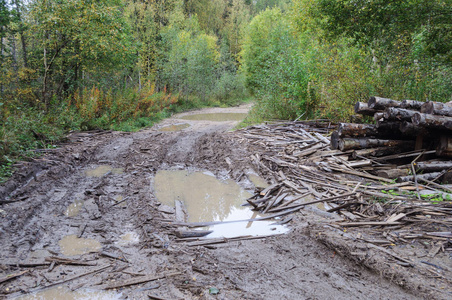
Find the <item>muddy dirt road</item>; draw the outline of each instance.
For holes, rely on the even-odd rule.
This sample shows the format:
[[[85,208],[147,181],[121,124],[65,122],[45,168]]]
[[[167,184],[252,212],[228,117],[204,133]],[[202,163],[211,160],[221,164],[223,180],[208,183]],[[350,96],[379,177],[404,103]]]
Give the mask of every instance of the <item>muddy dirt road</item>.
[[[234,108],[215,108],[183,114],[166,120],[152,128],[135,133],[107,132],[71,133],[66,144],[38,159],[22,165],[11,180],[0,188],[1,246],[0,297],[26,299],[383,299],[416,299],[417,295],[403,289],[372,272],[341,257],[306,234],[307,228],[321,217],[308,211],[297,213],[291,223],[280,227],[269,224],[259,227],[267,237],[253,240],[231,241],[206,247],[179,241],[170,222],[176,218],[177,212],[170,203],[162,204],[164,197],[188,202],[187,196],[204,198],[187,205],[190,218],[198,212],[198,221],[224,220],[232,211],[247,214],[241,207],[237,206],[256,185],[265,185],[257,179],[246,146],[231,130],[251,107],[246,105]],[[252,224],[242,227],[228,227],[221,229],[232,236],[244,236]],[[212,113],[221,113],[214,116],[199,116]]]

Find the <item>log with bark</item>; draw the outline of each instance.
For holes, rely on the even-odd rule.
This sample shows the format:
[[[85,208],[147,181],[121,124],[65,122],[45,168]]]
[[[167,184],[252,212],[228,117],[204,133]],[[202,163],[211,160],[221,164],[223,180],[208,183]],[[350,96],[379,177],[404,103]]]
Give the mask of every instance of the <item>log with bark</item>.
[[[421,108],[421,113],[422,113],[447,116],[452,117],[452,104],[448,103],[444,103],[438,102],[429,101],[424,103]]]
[[[428,173],[432,172],[436,172],[445,170],[452,169],[452,161],[430,161],[425,162],[419,162],[415,164],[415,167],[416,171],[422,171]]]
[[[371,96],[368,102],[368,108],[378,110],[383,110],[388,107],[401,107],[402,102],[386,98]]]
[[[337,131],[340,137],[346,137],[344,136],[354,137],[358,137],[373,136],[378,135],[378,131],[375,125],[369,124],[344,123],[339,123],[339,125]]]
[[[377,110],[369,108],[367,103],[359,102],[357,102],[354,107],[354,110],[356,114],[359,114],[369,116],[373,116],[377,111]]]
[[[387,140],[383,139],[363,138],[343,138],[339,140],[339,150],[344,151],[354,149],[360,149],[378,147],[383,147],[381,146],[390,147],[397,147],[401,146],[406,147],[412,147],[414,150],[414,141],[404,140]]]
[[[425,174],[417,175],[416,176],[418,179],[429,180],[433,180],[443,175],[443,173],[441,172],[432,172],[434,173],[429,173]],[[397,181],[400,182],[413,181],[415,180],[415,176],[414,175],[408,175],[410,176],[405,176],[399,177]]]
[[[384,112],[384,118],[387,120],[391,120],[391,121],[395,120],[402,121],[411,121],[412,116],[418,111],[416,111],[407,109],[391,107],[387,107]]]
[[[441,116],[439,115],[434,115],[423,113],[418,113],[418,112],[413,115],[412,119],[412,123],[415,125],[424,127],[429,128],[439,129],[446,130],[452,130],[452,117]]]
[[[403,108],[407,109],[420,110],[422,105],[426,102],[424,102],[413,100],[403,100],[400,107]]]

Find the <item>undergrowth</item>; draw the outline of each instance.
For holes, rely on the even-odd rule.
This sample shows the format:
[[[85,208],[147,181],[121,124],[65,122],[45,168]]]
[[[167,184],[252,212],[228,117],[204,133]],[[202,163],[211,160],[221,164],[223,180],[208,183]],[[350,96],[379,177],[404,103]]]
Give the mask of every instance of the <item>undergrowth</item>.
[[[100,129],[104,130],[135,131],[145,127],[149,127],[174,113],[211,106],[228,106],[243,103],[243,99],[234,94],[234,97],[212,98],[203,101],[199,98],[194,96],[184,96],[169,93],[164,89],[158,92],[151,83],[141,89],[135,88],[126,89],[121,91],[103,90],[96,87],[81,89],[64,99],[55,99],[50,103],[50,107],[47,112],[39,106],[29,107],[19,101],[10,100],[5,103],[0,98],[0,117],[3,121],[0,125],[0,184],[12,175],[14,162],[39,155],[34,149],[43,149],[54,148],[65,136],[69,131],[83,131]]]

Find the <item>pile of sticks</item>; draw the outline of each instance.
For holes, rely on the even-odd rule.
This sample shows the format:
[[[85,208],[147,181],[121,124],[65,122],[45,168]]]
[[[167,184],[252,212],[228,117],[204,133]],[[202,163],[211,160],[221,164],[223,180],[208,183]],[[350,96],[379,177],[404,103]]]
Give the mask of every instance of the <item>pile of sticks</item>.
[[[372,116],[376,124],[340,123],[336,130],[332,133],[330,146],[333,150],[338,149],[345,153],[351,153],[346,157],[342,157],[348,161],[361,159],[361,166],[371,167],[367,171],[384,178],[396,179],[401,182],[420,179],[430,181],[442,178],[444,182],[451,181],[450,175],[444,176],[452,166],[452,162],[448,159],[452,157],[452,104],[447,104],[435,102],[421,102],[412,100],[396,101],[391,99],[376,97],[371,97],[367,103],[357,102],[354,108],[356,113],[366,116]],[[415,176],[418,172],[423,174]]]
[[[357,155],[355,160],[349,159],[356,150],[331,150],[329,141],[326,137],[331,131],[339,129],[337,125],[325,121],[317,122],[294,122],[260,125],[242,129],[239,134],[249,146],[252,153],[251,157],[257,171],[272,183],[268,187],[256,190],[255,194],[245,203],[255,211],[280,216],[287,215],[281,222],[287,222],[293,212],[308,207],[332,219],[339,228],[348,227],[371,227],[373,232],[381,232],[380,238],[374,240],[377,245],[389,245],[397,242],[406,243],[419,239],[437,241],[445,251],[452,251],[452,245],[450,241],[452,221],[452,196],[452,186],[441,185],[429,180],[421,180],[421,174],[417,184],[408,179],[400,183],[372,174],[370,170],[389,171],[396,166],[389,161],[403,157],[413,161],[423,151],[413,151],[376,157],[371,160]],[[417,168],[425,168],[419,162]]]

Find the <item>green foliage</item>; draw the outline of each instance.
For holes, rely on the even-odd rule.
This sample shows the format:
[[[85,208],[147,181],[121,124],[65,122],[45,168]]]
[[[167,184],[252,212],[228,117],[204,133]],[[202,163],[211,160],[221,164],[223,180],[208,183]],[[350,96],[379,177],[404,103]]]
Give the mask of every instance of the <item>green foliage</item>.
[[[243,63],[242,68],[246,75],[247,85],[251,92],[259,99],[262,109],[271,118],[295,118],[299,114],[304,112],[311,105],[309,85],[311,79],[305,61],[305,54],[300,50],[301,44],[293,34],[293,29],[288,18],[277,8],[262,12],[251,21],[248,30],[249,34],[245,40],[242,55]]]
[[[450,0],[421,1],[343,0],[339,1],[319,0],[294,0],[292,8],[284,12],[277,9],[267,10],[259,14],[250,22],[242,51],[242,69],[245,73],[247,85],[259,101],[253,113],[257,120],[272,118],[285,119],[299,117],[326,117],[336,121],[346,121],[353,112],[353,104],[359,101],[366,101],[372,95],[398,99],[430,100],[443,102],[452,100],[452,66],[450,41],[451,27]]]

